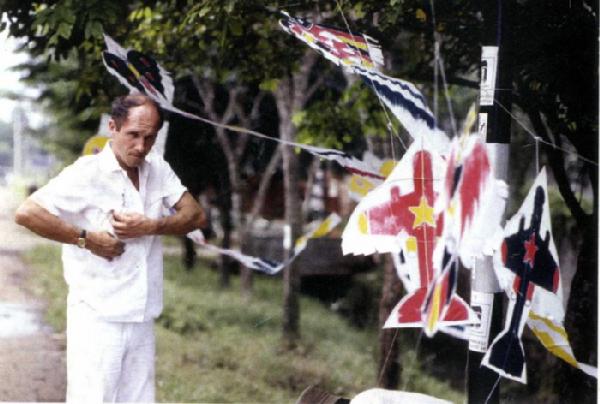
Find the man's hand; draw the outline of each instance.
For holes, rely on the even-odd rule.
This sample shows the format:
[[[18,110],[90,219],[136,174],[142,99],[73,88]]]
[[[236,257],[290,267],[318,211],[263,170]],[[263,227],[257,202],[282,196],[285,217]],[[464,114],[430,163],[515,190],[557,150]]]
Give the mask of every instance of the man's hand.
[[[154,234],[156,229],[156,222],[141,214],[137,213],[119,213],[113,212],[110,222],[114,229],[116,236],[120,238],[135,238],[144,236]]]
[[[94,254],[101,257],[111,260],[116,257],[120,256],[124,251],[125,247],[124,243],[116,238],[108,232],[88,232],[86,238],[86,248]]]

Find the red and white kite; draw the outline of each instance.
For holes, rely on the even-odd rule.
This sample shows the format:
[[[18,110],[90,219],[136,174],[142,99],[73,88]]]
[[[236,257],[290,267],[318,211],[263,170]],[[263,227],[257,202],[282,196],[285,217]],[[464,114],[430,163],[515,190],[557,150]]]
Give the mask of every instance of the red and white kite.
[[[383,55],[380,47],[376,40],[365,35],[352,35],[346,32],[333,28],[312,23],[307,20],[302,18],[292,17],[286,12],[281,12],[287,17],[280,20],[280,25],[285,31],[301,40],[314,49],[323,54],[326,58],[334,63],[345,67],[350,66],[360,66],[372,69],[384,64],[383,63]]]
[[[392,253],[398,255],[400,263],[398,267],[400,278],[404,281],[410,279],[409,294],[401,300],[386,323],[385,327],[413,327],[423,325],[423,316],[421,311],[426,299],[428,289],[435,275],[432,258],[436,240],[442,232],[443,224],[441,220],[434,217],[433,207],[440,190],[443,176],[444,161],[437,153],[423,149],[418,145],[413,143],[386,181],[367,195],[358,205],[351,216],[342,236],[342,249],[344,254],[353,254]],[[440,319],[440,325],[463,324],[468,318],[468,311],[465,303],[454,298],[454,305],[460,305],[461,310],[452,310],[449,317]],[[451,317],[456,314],[463,317]]]

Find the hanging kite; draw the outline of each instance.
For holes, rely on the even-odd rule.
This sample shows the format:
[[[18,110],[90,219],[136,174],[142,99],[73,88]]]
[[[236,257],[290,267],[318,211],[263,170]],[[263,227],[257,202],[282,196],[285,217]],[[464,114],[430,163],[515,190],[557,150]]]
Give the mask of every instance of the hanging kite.
[[[275,275],[290,263],[306,248],[308,239],[313,238],[319,238],[326,235],[337,226],[341,220],[338,214],[332,213],[322,221],[315,224],[313,229],[302,236],[295,242],[294,255],[284,262],[280,262],[261,257],[255,257],[244,254],[237,250],[222,248],[206,243],[203,234],[200,230],[196,230],[185,235],[201,247],[223,255],[229,256],[248,268],[270,275]]]
[[[476,116],[473,107],[468,115],[464,134],[453,141],[447,164],[443,187],[436,203],[436,215],[444,218],[444,227],[443,232],[435,247],[433,262],[436,275],[433,284],[429,289],[422,311],[425,333],[431,337],[439,327],[438,321],[448,315],[448,311],[461,311],[449,316],[467,319],[462,325],[477,322],[477,315],[465,304],[455,304],[452,308],[452,298],[464,303],[456,293],[458,274],[458,256],[465,267],[471,268],[474,258],[492,254],[494,235],[499,232],[501,216],[504,210],[504,202],[507,192],[505,183],[495,179],[485,145],[478,136],[469,136],[468,132],[472,126],[472,117]]]
[[[109,72],[113,75],[132,92],[140,91],[152,98],[164,109],[181,115],[190,119],[199,120],[214,126],[221,127],[231,131],[248,134],[256,137],[273,141],[292,147],[297,147],[315,156],[336,162],[353,173],[372,178],[383,180],[384,178],[378,173],[377,169],[368,165],[347,153],[333,149],[329,149],[293,142],[285,141],[281,139],[268,136],[259,132],[232,125],[221,124],[184,111],[172,105],[173,85],[172,80],[168,72],[149,56],[137,51],[124,49],[109,36],[104,35],[107,48],[103,53],[103,61]]]
[[[308,22],[307,19],[291,17],[286,11],[280,12],[286,16],[278,22],[285,31],[294,36],[322,54],[329,60],[339,66],[362,66],[368,68],[374,69],[383,64],[383,55],[380,47],[376,40],[365,35],[352,35],[340,30]]]
[[[260,257],[249,256],[244,254],[237,250],[220,248],[216,246],[206,243],[203,235],[200,230],[196,230],[187,234],[187,237],[201,247],[223,255],[228,256],[236,260],[246,267],[250,269],[265,273],[269,275],[274,275],[283,269],[284,265],[283,263]]]
[[[437,126],[433,115],[420,91],[411,83],[400,79],[388,77],[375,70],[376,64],[373,60],[357,50],[352,53],[352,48],[346,44],[351,43],[360,43],[362,49],[368,49],[368,40],[358,41],[359,36],[354,36],[337,29],[325,28],[310,23],[303,19],[290,17],[286,12],[286,19],[280,20],[280,24],[286,32],[296,37],[321,53],[337,65],[341,65],[351,72],[360,75],[366,84],[372,88],[383,103],[388,106],[413,139],[423,142],[424,146],[443,154],[447,149],[449,140],[445,133]],[[354,38],[351,42],[341,38]],[[380,64],[383,64],[383,56]]]
[[[433,208],[440,186],[444,163],[437,153],[421,149],[419,144],[413,143],[386,181],[367,195],[357,206],[351,216],[342,236],[342,249],[344,254],[371,254],[375,252],[397,254],[400,262],[398,266],[399,277],[412,283],[408,295],[401,300],[386,323],[385,327],[397,327],[422,326],[423,320],[421,309],[424,304],[428,289],[434,276],[432,258],[435,243],[443,228],[441,221],[434,218]],[[451,310],[450,316],[442,319],[442,326],[468,321],[468,310]],[[467,306],[457,299],[453,299],[453,305]],[[460,317],[452,317],[455,313]]]
[[[459,256],[463,265],[468,268],[472,268],[474,258],[480,257],[484,254],[492,256],[494,245],[494,236],[501,232],[500,224],[508,191],[505,182],[495,178],[485,143],[476,135],[463,135],[453,141],[447,162],[444,184],[436,205],[436,215],[444,215],[444,222],[445,226],[439,248],[446,249],[448,254]],[[440,252],[439,257],[444,253]]]
[[[168,72],[164,69],[151,57],[138,51],[129,49],[125,50],[108,35],[104,35],[107,50],[102,53],[103,61],[109,72],[119,79],[119,81],[131,90],[136,90],[146,94],[155,100],[163,107],[171,106],[174,90],[173,82]]]
[[[503,376],[526,384],[526,374],[525,357],[521,337],[530,309],[543,308],[549,297],[562,302],[562,292],[558,256],[552,237],[547,190],[546,170],[543,168],[518,212],[505,226],[503,239],[500,250],[497,252],[495,269],[500,283],[509,294],[510,302],[507,312],[504,331],[497,336],[483,358],[482,364]],[[536,293],[541,289],[550,293],[548,294]]]

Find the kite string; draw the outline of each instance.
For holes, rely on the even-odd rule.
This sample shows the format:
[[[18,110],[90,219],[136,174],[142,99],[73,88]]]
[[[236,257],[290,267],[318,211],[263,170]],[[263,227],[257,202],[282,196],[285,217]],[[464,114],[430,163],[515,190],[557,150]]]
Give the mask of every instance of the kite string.
[[[440,53],[440,35],[437,31],[436,27],[437,25],[435,15],[434,1],[430,0],[430,4],[432,19],[432,23],[434,42],[434,62],[436,67],[439,67],[439,71],[444,89],[444,97],[446,101],[452,129],[454,136],[457,136],[457,127],[449,92],[448,84],[446,79],[444,63]],[[433,71],[436,75],[436,86],[435,91],[437,91],[437,69]]]
[[[407,151],[407,147],[402,139],[398,133],[394,130],[392,121],[384,104],[380,94],[373,82],[371,78],[368,78],[375,93],[377,95],[378,101],[384,113],[384,115],[387,121],[387,128],[390,134],[390,140],[392,156],[393,160],[397,161],[395,157],[395,151],[393,143],[393,136],[396,135],[402,147]],[[339,0],[336,0],[336,5],[339,10],[347,30],[350,35],[354,36],[341,6]],[[359,51],[359,59],[363,60],[362,54]]]
[[[598,166],[598,163],[570,150],[561,147],[551,142],[546,141],[540,137],[524,124],[521,119],[520,119],[501,103],[496,100],[494,102],[502,109],[511,116],[512,119],[520,126],[536,141],[547,145],[557,150],[560,150],[568,154],[576,156],[579,159],[595,166]]]
[[[491,390],[487,396],[485,402],[485,404],[487,404],[490,400],[500,381],[501,377],[498,373],[498,375],[497,378]]]
[[[539,152],[539,137],[536,136],[535,139],[535,158],[536,168],[536,172],[538,172],[540,171]]]
[[[410,363],[412,364],[411,370],[415,368],[418,361],[417,361],[421,343],[424,332],[423,333],[423,328],[420,328],[417,339],[414,351],[414,356],[415,354],[414,361]],[[402,391],[406,391],[409,382],[408,378],[404,378],[403,386],[402,387]],[[416,375],[416,372],[412,372],[412,373]]]
[[[395,331],[391,342],[385,359],[381,367],[380,372],[378,378],[378,385],[381,385],[381,381],[383,377],[384,371],[386,368],[387,363],[389,360],[392,352],[392,348],[396,340],[399,330],[399,328],[395,328]]]

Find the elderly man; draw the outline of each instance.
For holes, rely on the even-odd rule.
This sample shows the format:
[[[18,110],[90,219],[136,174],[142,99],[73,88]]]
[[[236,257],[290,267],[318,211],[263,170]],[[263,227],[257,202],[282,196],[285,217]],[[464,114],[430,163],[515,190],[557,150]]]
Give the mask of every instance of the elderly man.
[[[67,307],[67,401],[76,402],[154,401],[154,365],[155,347],[153,321],[162,311],[163,264],[160,235],[169,234],[181,235],[196,229],[204,219],[203,211],[162,157],[150,152],[163,121],[160,107],[148,97],[141,95],[130,95],[116,99],[113,104],[109,123],[112,139],[100,154],[80,158],[23,202],[16,212],[16,222],[43,237],[63,243],[63,262],[64,276],[69,288]],[[161,213],[170,207],[176,213],[166,216]]]

